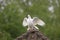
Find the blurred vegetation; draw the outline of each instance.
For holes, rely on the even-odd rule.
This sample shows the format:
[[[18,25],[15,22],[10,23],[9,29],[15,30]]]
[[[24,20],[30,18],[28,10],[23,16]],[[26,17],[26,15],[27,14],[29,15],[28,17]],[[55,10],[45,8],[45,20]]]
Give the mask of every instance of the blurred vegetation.
[[[52,2],[50,5],[50,1],[48,0],[0,0],[0,40],[13,40],[17,37],[24,33],[25,31],[26,33],[26,27],[25,29],[22,25],[22,22],[25,16],[26,17],[29,13],[32,17],[36,16],[43,20],[46,24],[44,27],[39,27],[41,32],[43,32],[43,34],[47,36],[50,40],[60,40],[60,12],[59,14],[60,10],[60,5],[58,6],[57,7],[56,0],[52,0]],[[54,11],[52,14],[48,9],[48,8],[51,4],[52,5],[54,6]],[[59,5],[60,4],[60,0],[58,0]]]

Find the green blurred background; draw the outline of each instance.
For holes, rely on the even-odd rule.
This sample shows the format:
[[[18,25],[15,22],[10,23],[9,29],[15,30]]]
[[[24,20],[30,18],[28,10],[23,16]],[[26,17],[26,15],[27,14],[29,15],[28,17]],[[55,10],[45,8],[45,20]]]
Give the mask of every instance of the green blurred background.
[[[25,16],[26,17],[29,13],[32,17],[36,16],[43,20],[43,21],[47,24],[43,27],[38,26],[41,32],[51,40],[60,40],[60,0],[0,0],[0,40],[13,40],[17,37],[26,32],[26,28],[28,27],[23,27],[22,23]]]

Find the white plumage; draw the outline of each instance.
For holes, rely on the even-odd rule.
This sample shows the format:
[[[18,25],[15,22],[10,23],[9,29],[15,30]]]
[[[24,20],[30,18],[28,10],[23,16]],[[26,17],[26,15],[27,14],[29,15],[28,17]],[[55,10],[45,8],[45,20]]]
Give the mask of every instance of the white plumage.
[[[26,16],[23,21],[23,26],[25,26],[23,27],[28,26],[28,29],[27,30],[31,29],[35,29],[34,28],[39,30],[39,28],[35,26],[37,25],[37,24],[41,26],[44,26],[45,24],[42,20],[36,17],[31,18],[31,16],[29,14],[27,19]]]

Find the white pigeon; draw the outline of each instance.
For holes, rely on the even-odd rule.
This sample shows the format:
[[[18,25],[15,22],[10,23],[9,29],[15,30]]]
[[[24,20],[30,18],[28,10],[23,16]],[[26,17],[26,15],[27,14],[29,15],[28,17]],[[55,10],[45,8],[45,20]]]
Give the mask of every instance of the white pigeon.
[[[26,16],[23,21],[23,26],[28,26],[28,29],[26,30],[34,29],[34,28],[39,30],[39,28],[35,26],[37,25],[37,24],[41,26],[44,26],[45,24],[42,20],[36,17],[31,18],[31,16],[29,14],[27,19]]]

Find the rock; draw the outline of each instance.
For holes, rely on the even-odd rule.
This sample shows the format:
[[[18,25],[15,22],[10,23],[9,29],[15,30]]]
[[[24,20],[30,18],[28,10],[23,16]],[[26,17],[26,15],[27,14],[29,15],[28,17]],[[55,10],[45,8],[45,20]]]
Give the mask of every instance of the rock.
[[[27,32],[20,36],[15,39],[17,40],[50,40],[42,34],[39,30],[31,29],[32,30],[28,30]]]

